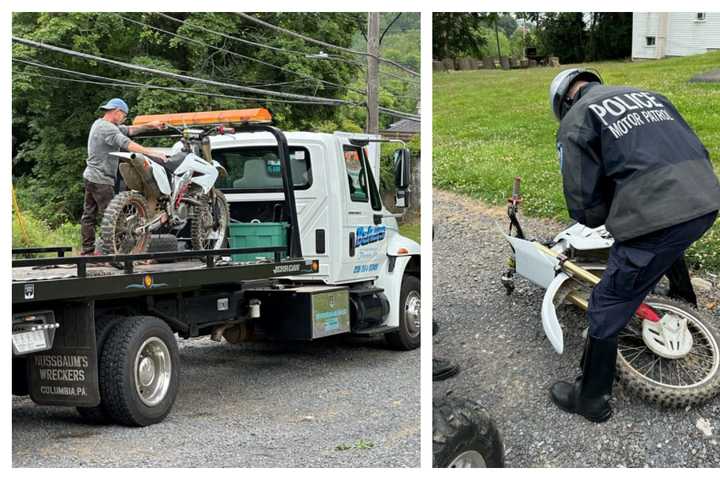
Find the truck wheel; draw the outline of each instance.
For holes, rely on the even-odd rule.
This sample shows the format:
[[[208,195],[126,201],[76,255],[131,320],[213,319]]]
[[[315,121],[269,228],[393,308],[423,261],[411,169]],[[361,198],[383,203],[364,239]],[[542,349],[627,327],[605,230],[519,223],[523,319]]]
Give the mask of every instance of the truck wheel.
[[[96,347],[96,351],[98,359],[102,358],[103,347],[110,333],[124,317],[115,315],[109,315],[98,318],[95,325]],[[106,424],[112,421],[106,410],[102,397],[102,386],[100,386],[101,399],[101,403],[94,407],[75,407],[81,417],[91,423],[98,424]],[[101,383],[102,379],[98,371],[98,381]]]
[[[103,349],[99,370],[101,393],[106,411],[115,422],[129,426],[145,426],[162,421],[168,414],[172,407],[177,393],[179,378],[179,354],[175,336],[166,323],[156,317],[144,316],[129,317],[115,328],[109,336]]]
[[[504,449],[501,437],[494,422],[489,416],[486,410],[477,403],[466,399],[446,398],[437,403],[433,403],[433,468],[500,468],[504,466]]]
[[[401,287],[399,307],[399,330],[385,334],[386,340],[391,347],[400,350],[411,350],[420,347],[420,281],[417,277],[410,275],[406,275],[403,279]]]

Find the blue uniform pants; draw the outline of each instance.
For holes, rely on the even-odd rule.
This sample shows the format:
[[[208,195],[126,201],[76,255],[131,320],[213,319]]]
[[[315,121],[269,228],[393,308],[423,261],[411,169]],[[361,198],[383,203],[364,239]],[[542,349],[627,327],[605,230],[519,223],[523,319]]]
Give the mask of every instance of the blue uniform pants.
[[[628,323],[637,309],[663,276],[684,253],[687,248],[698,239],[713,225],[718,213],[716,211],[677,225],[673,226],[622,242],[615,242],[610,252],[607,268],[603,275],[600,283],[593,288],[589,303],[588,314],[590,324],[589,331],[590,336],[600,339],[615,337]]]

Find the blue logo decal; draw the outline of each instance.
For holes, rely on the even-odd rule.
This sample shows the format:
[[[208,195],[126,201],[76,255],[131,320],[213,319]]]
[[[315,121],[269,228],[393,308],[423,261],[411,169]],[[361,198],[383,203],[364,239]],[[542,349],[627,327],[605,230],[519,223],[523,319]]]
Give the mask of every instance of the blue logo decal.
[[[358,227],[356,231],[356,236],[355,245],[356,247],[365,245],[383,240],[385,237],[386,231],[386,227],[383,225],[378,226]]]

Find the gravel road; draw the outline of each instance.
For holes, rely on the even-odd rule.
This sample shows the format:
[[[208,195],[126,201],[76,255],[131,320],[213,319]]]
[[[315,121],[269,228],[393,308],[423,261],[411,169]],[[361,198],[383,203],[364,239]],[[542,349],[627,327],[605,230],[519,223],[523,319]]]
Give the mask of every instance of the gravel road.
[[[583,343],[582,332],[586,325],[580,311],[571,307],[565,308],[560,318],[565,327],[566,353],[557,355],[544,335],[540,319],[542,290],[520,279],[512,296],[507,296],[499,280],[506,267],[509,249],[495,227],[496,221],[506,228],[505,209],[487,207],[459,195],[434,191],[435,238],[433,243],[434,275],[433,314],[441,329],[434,339],[434,355],[453,359],[460,364],[462,371],[456,378],[434,383],[434,398],[451,393],[477,400],[492,413],[504,438],[507,466],[514,467],[720,467],[720,396],[705,405],[684,410],[663,410],[631,397],[619,385],[614,388],[615,415],[606,424],[594,424],[580,417],[562,412],[551,403],[548,390],[554,380],[575,377]],[[548,238],[563,227],[551,222],[521,217],[527,235]],[[700,293],[700,303],[720,325],[719,293],[715,291]]]
[[[181,385],[173,410],[164,422],[144,428],[84,425],[73,408],[36,406],[27,397],[12,397],[12,454],[14,467],[78,467],[82,466],[245,467],[418,467],[420,463],[420,350],[401,352],[388,350],[382,340],[332,338],[306,344],[257,344],[239,345],[219,344],[205,338],[181,341]]]

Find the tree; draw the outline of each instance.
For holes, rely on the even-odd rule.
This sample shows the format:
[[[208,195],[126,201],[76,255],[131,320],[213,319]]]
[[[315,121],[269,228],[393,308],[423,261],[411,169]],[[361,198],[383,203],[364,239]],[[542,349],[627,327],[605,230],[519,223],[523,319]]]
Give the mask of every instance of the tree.
[[[540,15],[538,22],[538,38],[541,55],[553,55],[559,57],[560,63],[577,63],[585,60],[586,54],[587,33],[582,12],[562,12],[558,13],[550,12]]]
[[[478,29],[482,24],[480,15],[476,13],[433,12],[433,57],[437,59],[452,58],[462,56],[479,56],[481,48],[485,45],[485,41],[478,33]]]

